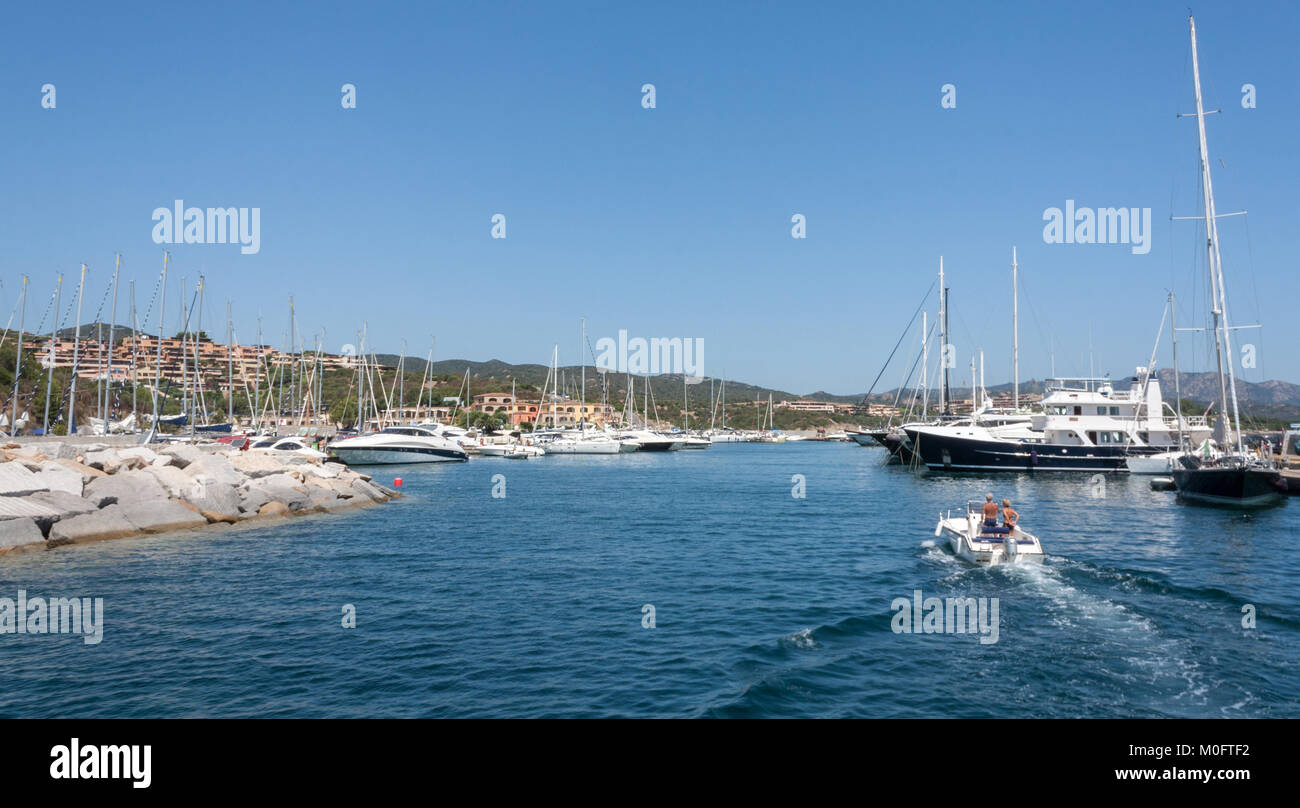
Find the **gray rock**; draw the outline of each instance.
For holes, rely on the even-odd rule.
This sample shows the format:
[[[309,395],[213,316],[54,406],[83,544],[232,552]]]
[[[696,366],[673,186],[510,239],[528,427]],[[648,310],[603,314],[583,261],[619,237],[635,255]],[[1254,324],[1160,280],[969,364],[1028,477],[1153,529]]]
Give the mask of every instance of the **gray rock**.
[[[217,482],[203,483],[199,488],[182,495],[182,499],[202,511],[218,514],[227,518],[237,519],[240,515],[241,496],[233,485]]]
[[[91,512],[98,510],[96,503],[60,490],[51,490],[31,494],[27,500],[49,506],[59,514],[59,519]]]
[[[185,473],[196,479],[201,479],[205,482],[223,483],[230,485],[238,485],[244,480],[244,476],[233,466],[230,459],[225,454],[204,454],[185,467]]]
[[[161,466],[152,465],[142,470],[155,478],[167,492],[170,497],[177,498],[195,489],[196,481],[182,470],[174,466],[166,465]]]
[[[380,488],[365,480],[359,479],[352,483],[352,488],[358,495],[369,499],[374,502],[383,502],[388,500],[389,498]]]
[[[118,454],[122,459],[131,458],[139,458],[146,465],[151,465],[157,460],[158,456],[156,452],[144,446],[137,446],[118,450]]]
[[[16,461],[0,462],[0,495],[13,496],[20,496],[32,493],[39,490],[45,490],[41,483],[36,480],[36,475],[23,464]]]
[[[155,501],[130,503],[120,506],[123,517],[142,532],[149,533],[156,533],[204,526],[209,522],[205,517],[174,501],[161,500]]]
[[[203,454],[200,450],[193,446],[188,444],[168,444],[159,450],[159,454],[171,457],[173,464],[181,468],[184,468],[202,456]]]
[[[252,488],[241,492],[239,508],[242,513],[245,517],[256,515],[262,506],[271,501],[265,492],[259,488]]]
[[[141,532],[124,517],[122,505],[110,505],[91,513],[76,516],[58,521],[50,529],[48,546],[53,547],[71,543],[114,539],[137,535]]]
[[[15,547],[38,544],[46,540],[40,528],[34,520],[29,518],[16,518],[0,520],[0,554]]]
[[[167,493],[155,477],[147,471],[134,470],[93,479],[85,488],[84,497],[99,504],[101,508],[115,503],[122,504],[133,502],[167,499]]]
[[[241,452],[231,459],[232,466],[247,477],[255,479],[282,473],[285,469],[284,465],[275,458],[260,450],[258,451]]]
[[[41,470],[34,474],[34,480],[42,490],[63,492],[81,498],[84,487],[84,476],[79,472],[52,461],[46,461],[42,466]]]
[[[111,474],[119,470],[123,464],[123,460],[115,450],[108,448],[97,451],[89,451],[84,454],[83,462],[89,466]]]

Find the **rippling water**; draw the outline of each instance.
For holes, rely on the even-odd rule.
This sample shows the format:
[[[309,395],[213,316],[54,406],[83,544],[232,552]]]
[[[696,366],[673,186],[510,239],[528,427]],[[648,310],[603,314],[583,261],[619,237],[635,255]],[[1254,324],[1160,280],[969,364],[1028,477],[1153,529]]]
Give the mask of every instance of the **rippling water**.
[[[104,597],[106,628],[99,646],[68,636],[0,635],[1,716],[1300,716],[1300,612],[1294,604],[1300,577],[1300,501],[1251,515],[1179,505],[1141,478],[1107,477],[1103,498],[1092,498],[1089,476],[917,475],[881,464],[881,451],[849,444],[721,445],[706,451],[513,461],[479,458],[467,464],[383,468],[381,482],[401,475],[407,498],[393,505],[263,527],[125,540],[0,560],[0,596]],[[937,514],[987,492],[1011,498],[1050,554],[1042,568],[975,569],[954,558],[932,535]],[[891,601],[925,595],[999,598],[999,641],[981,645],[973,634],[895,634]],[[343,604],[356,606],[356,629],[340,627]],[[1242,628],[1244,604],[1254,604],[1258,627]],[[492,498],[495,474],[505,474],[505,498]],[[791,496],[796,473],[806,480],[806,499]],[[655,628],[642,628],[646,604],[654,606]]]

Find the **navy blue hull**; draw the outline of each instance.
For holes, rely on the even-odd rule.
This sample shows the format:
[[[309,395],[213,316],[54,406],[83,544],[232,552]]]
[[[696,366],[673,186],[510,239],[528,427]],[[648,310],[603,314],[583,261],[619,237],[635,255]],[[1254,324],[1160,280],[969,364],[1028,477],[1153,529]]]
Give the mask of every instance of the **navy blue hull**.
[[[936,470],[981,471],[1067,471],[1090,472],[1127,472],[1126,456],[1142,451],[1136,447],[1083,446],[973,439],[965,437],[924,435],[907,429],[914,451],[928,468]],[[1152,448],[1140,453],[1155,453],[1157,449]]]
[[[1180,498],[1193,503],[1246,508],[1263,507],[1280,503],[1284,495],[1285,487],[1278,472],[1269,468],[1222,468],[1175,469],[1172,473]]]

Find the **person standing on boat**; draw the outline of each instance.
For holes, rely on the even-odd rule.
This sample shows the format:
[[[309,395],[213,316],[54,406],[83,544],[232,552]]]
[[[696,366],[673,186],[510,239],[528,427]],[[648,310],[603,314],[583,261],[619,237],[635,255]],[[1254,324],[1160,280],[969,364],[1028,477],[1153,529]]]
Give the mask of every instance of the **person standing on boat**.
[[[1013,532],[1018,522],[1019,514],[1013,509],[1009,500],[1003,498],[1002,503],[1003,524],[1008,532]]]
[[[986,501],[982,507],[982,513],[985,527],[996,527],[999,511],[998,505],[994,501],[994,496],[990,493],[986,493]]]

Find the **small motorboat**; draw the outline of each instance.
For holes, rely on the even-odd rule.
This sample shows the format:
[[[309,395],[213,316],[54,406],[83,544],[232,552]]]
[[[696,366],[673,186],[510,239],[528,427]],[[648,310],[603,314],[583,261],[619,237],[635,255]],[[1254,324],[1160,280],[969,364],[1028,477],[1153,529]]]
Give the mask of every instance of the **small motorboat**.
[[[1018,524],[1009,532],[1006,527],[985,525],[981,510],[984,503],[972,501],[967,503],[964,512],[955,516],[951,510],[941,515],[935,530],[935,537],[947,536],[954,554],[974,564],[991,566],[1015,563],[1042,563],[1045,554],[1037,537],[1025,531]]]
[[[531,459],[545,455],[546,451],[540,447],[521,444],[516,444],[509,447],[501,456],[507,459]]]

